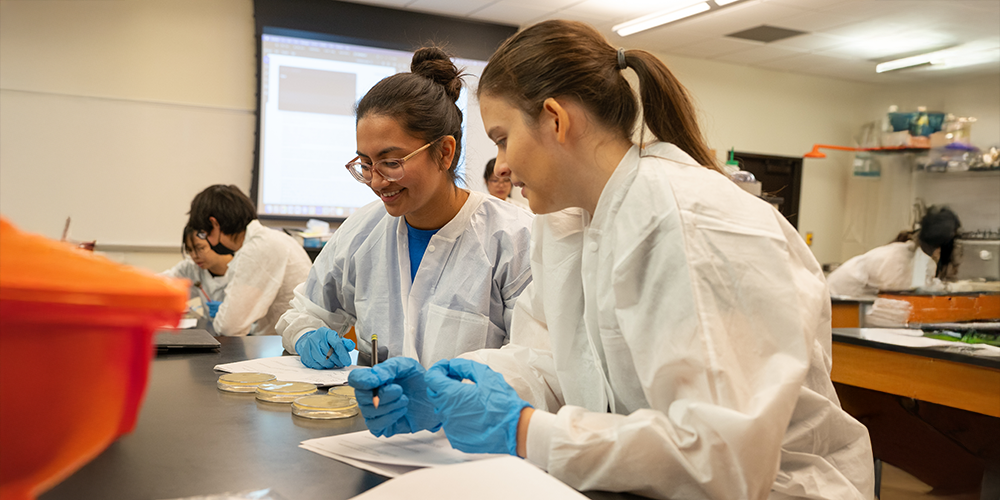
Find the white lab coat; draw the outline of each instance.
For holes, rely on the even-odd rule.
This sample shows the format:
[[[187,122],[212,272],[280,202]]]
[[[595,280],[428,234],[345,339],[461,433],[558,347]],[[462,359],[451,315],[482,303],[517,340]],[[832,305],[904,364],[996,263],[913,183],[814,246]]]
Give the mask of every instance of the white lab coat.
[[[428,367],[438,360],[481,348],[497,348],[506,343],[515,300],[530,281],[529,246],[532,215],[517,207],[483,193],[472,192],[457,215],[431,238],[416,274],[411,284],[406,222],[403,218],[389,216],[381,202],[373,202],[352,215],[335,233],[315,261],[307,282],[295,291],[292,307],[280,320],[277,329],[282,336],[285,349],[293,354],[295,344],[304,333],[325,326],[342,333],[355,325],[360,351],[370,353],[370,336],[377,333],[380,345],[388,346],[390,356],[405,356],[415,358]]]
[[[875,295],[880,291],[901,291],[910,290],[926,285],[928,278],[933,279],[936,266],[931,258],[922,251],[915,240],[904,242],[895,242],[873,249],[866,253],[852,258],[831,272],[827,278],[830,293],[835,296],[853,297]]]
[[[274,334],[276,321],[287,310],[295,287],[306,280],[311,264],[308,255],[296,240],[283,232],[264,227],[255,219],[247,227],[242,247],[235,254],[228,267],[227,274],[229,278],[226,295],[213,322],[214,331],[220,335],[233,336]]]
[[[769,204],[747,193],[721,175],[701,166],[672,144],[655,143],[640,154],[636,146],[627,153],[604,189],[592,220],[580,209],[535,217],[532,246],[533,281],[516,304],[510,344],[499,350],[481,351],[464,356],[488,363],[537,409],[529,425],[526,458],[576,489],[627,491],[658,498],[697,499],[870,499],[873,495],[873,461],[867,430],[841,409],[829,377],[831,365],[830,300],[820,268],[795,230]]]
[[[161,275],[175,278],[185,278],[192,282],[190,296],[199,298],[204,308],[206,300],[205,294],[208,294],[209,300],[221,302],[225,297],[225,289],[229,281],[229,275],[215,276],[207,270],[200,267],[189,257],[185,255],[185,258],[170,269],[161,273]],[[205,295],[197,288],[199,283]]]

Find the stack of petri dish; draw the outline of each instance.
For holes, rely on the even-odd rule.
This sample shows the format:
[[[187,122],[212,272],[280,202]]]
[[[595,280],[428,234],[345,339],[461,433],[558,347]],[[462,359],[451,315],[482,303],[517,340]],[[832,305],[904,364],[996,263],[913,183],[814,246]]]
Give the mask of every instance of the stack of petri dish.
[[[258,386],[263,383],[270,382],[276,380],[274,375],[263,373],[228,373],[219,377],[217,384],[218,389],[226,392],[247,393],[251,393],[255,392]]]
[[[298,398],[315,394],[318,392],[316,384],[301,382],[271,381],[259,385],[256,390],[256,399],[260,401],[275,403],[291,403]]]

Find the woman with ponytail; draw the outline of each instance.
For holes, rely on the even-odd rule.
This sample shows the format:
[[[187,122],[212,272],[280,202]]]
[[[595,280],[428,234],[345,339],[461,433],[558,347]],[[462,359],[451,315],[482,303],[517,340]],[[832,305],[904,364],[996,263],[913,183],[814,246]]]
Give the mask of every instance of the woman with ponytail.
[[[341,367],[351,362],[347,352],[355,345],[341,336],[354,325],[361,359],[371,357],[371,335],[376,334],[390,356],[409,356],[407,370],[476,349],[497,348],[506,343],[515,299],[531,280],[528,255],[531,215],[501,200],[456,186],[456,174],[462,141],[462,114],[456,104],[463,85],[460,71],[440,48],[421,48],[413,56],[410,73],[400,73],[380,81],[356,104],[357,158],[343,158],[355,179],[368,185],[381,199],[362,208],[343,223],[317,258],[305,283],[297,288],[290,308],[276,325],[287,351],[300,354],[303,364],[316,369]]]
[[[441,425],[453,447],[464,451],[518,454],[579,490],[625,491],[658,498],[711,499],[872,499],[874,486],[873,460],[866,428],[842,411],[829,377],[831,365],[830,300],[821,269],[793,227],[767,203],[746,193],[719,172],[700,132],[689,94],[661,61],[645,51],[614,49],[595,29],[577,22],[547,21],[525,29],[507,40],[488,62],[478,89],[484,125],[498,147],[497,163],[525,192],[534,213],[531,252],[533,281],[516,303],[509,346],[436,363],[425,375],[426,391],[400,391],[411,401],[422,399],[435,410],[426,428]],[[363,370],[351,374],[360,401],[368,395]],[[629,69],[638,75],[638,97],[622,74]]]

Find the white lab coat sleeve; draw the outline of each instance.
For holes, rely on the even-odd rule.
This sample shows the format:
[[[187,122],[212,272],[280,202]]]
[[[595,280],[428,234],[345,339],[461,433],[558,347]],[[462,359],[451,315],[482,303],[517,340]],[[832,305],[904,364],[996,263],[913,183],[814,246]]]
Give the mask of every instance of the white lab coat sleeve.
[[[186,257],[169,269],[160,273],[161,275],[176,278],[185,278],[191,280],[192,286],[198,279],[200,269],[190,258]]]
[[[284,349],[290,353],[296,354],[295,343],[306,333],[326,326],[344,336],[356,320],[356,315],[345,309],[345,305],[353,302],[356,275],[349,261],[354,252],[351,243],[353,225],[339,229],[314,262],[306,282],[296,287],[289,309],[280,317],[276,326],[276,331],[282,338]]]
[[[504,261],[499,266],[505,279],[501,286],[501,294],[504,305],[504,312],[503,317],[505,330],[511,333],[515,306],[518,299],[532,281],[532,275],[530,261],[527,255],[531,239],[530,224],[525,224],[518,230],[504,235],[510,238],[505,243],[505,250],[502,254]]]
[[[499,349],[485,349],[463,354],[461,357],[487,364],[492,369],[502,374],[506,382],[512,386],[521,398],[528,402],[536,409],[554,411],[563,405],[563,398],[557,377],[547,331],[541,309],[542,300],[535,292],[537,281],[532,281],[520,295],[515,304],[511,330],[511,342]]]
[[[244,336],[248,335],[254,322],[264,317],[281,288],[288,260],[287,247],[280,245],[266,245],[266,239],[262,238],[244,245],[231,262],[227,274],[231,277],[226,289],[226,297],[213,320],[213,327],[216,333],[223,336]],[[260,332],[265,335],[271,332]]]
[[[159,275],[174,278],[179,278],[188,279],[191,283],[189,290],[189,298],[201,297],[194,284],[200,280],[200,268],[188,257],[186,257],[169,269]]]
[[[629,356],[650,409],[639,409],[627,415],[591,412],[571,405],[560,408],[552,424],[547,469],[553,476],[580,490],[626,491],[657,498],[767,498],[779,466],[781,445],[809,365],[812,321],[802,315],[787,245],[780,237],[717,218],[688,213],[685,221],[675,214],[629,234],[630,241],[620,241],[612,257],[614,306],[617,325],[602,325],[600,334],[608,356]]]

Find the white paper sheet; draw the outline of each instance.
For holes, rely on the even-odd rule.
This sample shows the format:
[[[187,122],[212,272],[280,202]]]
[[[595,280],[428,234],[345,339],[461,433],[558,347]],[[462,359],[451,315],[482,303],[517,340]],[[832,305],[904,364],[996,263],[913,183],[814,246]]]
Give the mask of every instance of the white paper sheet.
[[[402,498],[432,498],[436,500],[464,500],[468,499],[487,500],[530,499],[559,500],[578,500],[588,498],[522,459],[505,455],[495,456],[490,459],[421,469],[386,482],[353,498],[357,500],[394,500]]]
[[[411,434],[401,434],[390,437],[376,437],[366,430],[358,432],[308,440],[301,443],[300,447],[314,452],[387,477],[395,477],[418,468],[441,466],[498,457],[494,454],[469,454],[453,449],[443,432],[422,431]]]
[[[284,356],[254,359],[244,361],[215,365],[214,370],[232,373],[239,373],[258,372],[272,374],[280,381],[295,381],[312,383],[321,386],[345,385],[350,371],[357,367],[357,351],[351,351],[352,365],[341,369],[317,370],[309,368],[302,364],[299,356]]]
[[[198,318],[182,318],[179,322],[176,329],[189,329],[197,327]]]

